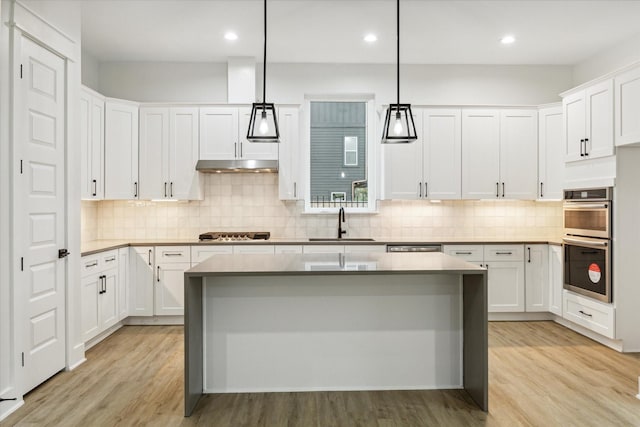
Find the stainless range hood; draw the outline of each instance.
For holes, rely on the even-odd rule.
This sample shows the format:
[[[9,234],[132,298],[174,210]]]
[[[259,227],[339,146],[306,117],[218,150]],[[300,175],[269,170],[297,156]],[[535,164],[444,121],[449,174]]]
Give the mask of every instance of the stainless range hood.
[[[278,160],[198,160],[196,167],[197,171],[208,173],[239,173],[262,172],[278,172]]]

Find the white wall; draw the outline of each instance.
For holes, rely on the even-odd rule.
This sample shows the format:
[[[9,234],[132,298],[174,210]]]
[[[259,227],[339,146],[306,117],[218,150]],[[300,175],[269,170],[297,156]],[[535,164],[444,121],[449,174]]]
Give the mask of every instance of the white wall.
[[[559,101],[558,94],[572,86],[572,68],[568,66],[488,66],[466,65],[406,65],[401,68],[402,101],[417,104],[517,104],[533,105]],[[103,95],[139,101],[175,101],[226,102],[227,96],[226,63],[134,63],[102,62],[99,68],[99,90]],[[395,102],[395,67],[390,65],[345,64],[267,64],[267,100],[279,103],[302,103],[305,94],[351,93],[374,93],[378,104]],[[257,93],[262,92],[262,73],[257,71]],[[256,64],[260,72],[262,65]]]
[[[94,90],[99,91],[99,61],[94,56],[87,52],[83,50],[81,58],[81,76],[82,84]]]
[[[574,86],[576,86],[633,63],[640,62],[640,33],[636,36],[620,43],[615,47],[604,50],[582,62],[575,65],[573,75]]]

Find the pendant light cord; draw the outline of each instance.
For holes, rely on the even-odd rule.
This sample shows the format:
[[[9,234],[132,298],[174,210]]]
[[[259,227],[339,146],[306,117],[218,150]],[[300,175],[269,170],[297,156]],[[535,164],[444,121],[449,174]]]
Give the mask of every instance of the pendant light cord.
[[[400,105],[400,0],[397,0],[397,104]]]
[[[266,68],[267,46],[267,0],[264,0],[264,45],[263,68],[263,111],[265,111],[266,105]]]

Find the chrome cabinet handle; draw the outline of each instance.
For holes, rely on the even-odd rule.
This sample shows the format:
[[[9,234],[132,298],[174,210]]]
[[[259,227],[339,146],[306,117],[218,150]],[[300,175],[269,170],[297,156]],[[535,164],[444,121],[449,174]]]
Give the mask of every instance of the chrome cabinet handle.
[[[579,310],[579,313],[589,317],[593,317],[593,315],[585,312],[583,310]]]
[[[470,255],[473,253],[471,252],[455,252],[456,255]]]
[[[98,263],[99,262],[95,261],[94,262],[89,264],[85,264],[85,268],[87,268],[94,267],[98,265]]]
[[[115,256],[111,257],[113,258],[105,259],[105,262],[111,262],[115,261],[116,257],[115,259]]]
[[[163,256],[183,256],[183,254],[181,253],[164,253]]]
[[[237,152],[237,142],[234,142],[234,157],[236,158],[238,157]]]
[[[514,253],[510,251],[507,252],[496,252],[496,255],[511,255]]]
[[[151,257],[152,251],[150,248],[148,251],[148,264],[149,266],[153,265],[151,263]]]

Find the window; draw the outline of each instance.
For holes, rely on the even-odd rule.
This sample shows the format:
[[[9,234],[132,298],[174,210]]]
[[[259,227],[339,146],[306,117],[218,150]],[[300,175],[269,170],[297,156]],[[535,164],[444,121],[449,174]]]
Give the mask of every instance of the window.
[[[375,197],[368,197],[373,194],[369,166],[374,164],[374,155],[377,149],[372,143],[375,132],[373,116],[373,101],[369,99],[353,100],[328,100],[308,100],[307,107],[309,128],[308,151],[308,190],[304,209],[309,212],[332,212],[343,206],[351,211],[370,212],[375,211]]]

